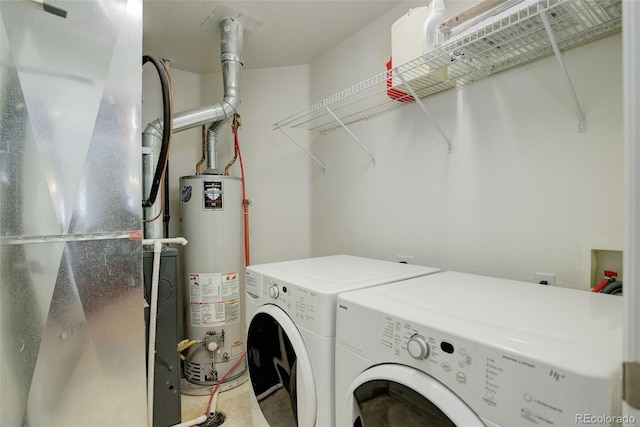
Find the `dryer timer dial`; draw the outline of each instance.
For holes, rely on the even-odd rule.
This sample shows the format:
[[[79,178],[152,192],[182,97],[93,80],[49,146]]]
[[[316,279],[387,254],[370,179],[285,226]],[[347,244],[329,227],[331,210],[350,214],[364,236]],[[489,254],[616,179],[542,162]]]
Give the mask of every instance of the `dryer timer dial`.
[[[409,353],[414,359],[421,360],[426,358],[429,354],[429,346],[423,336],[415,334],[409,338],[407,345],[407,349]]]
[[[268,293],[270,297],[275,299],[278,298],[279,294],[280,294],[279,289],[277,285],[271,285],[268,289]]]

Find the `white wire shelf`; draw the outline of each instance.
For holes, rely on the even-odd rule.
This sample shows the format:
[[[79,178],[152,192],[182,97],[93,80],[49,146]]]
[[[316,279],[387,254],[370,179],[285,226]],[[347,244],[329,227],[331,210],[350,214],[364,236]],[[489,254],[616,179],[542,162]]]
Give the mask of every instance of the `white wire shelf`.
[[[514,7],[517,11],[494,21],[479,29],[446,42],[438,48],[410,62],[401,65],[388,72],[384,72],[325,99],[274,124],[274,131],[285,127],[321,131],[325,131],[373,117],[410,102],[414,99],[409,93],[413,92],[420,98],[425,98],[554,54],[553,44],[565,51],[621,31],[622,23],[622,0],[543,0],[524,7]],[[550,24],[552,35],[547,32],[544,20]]]

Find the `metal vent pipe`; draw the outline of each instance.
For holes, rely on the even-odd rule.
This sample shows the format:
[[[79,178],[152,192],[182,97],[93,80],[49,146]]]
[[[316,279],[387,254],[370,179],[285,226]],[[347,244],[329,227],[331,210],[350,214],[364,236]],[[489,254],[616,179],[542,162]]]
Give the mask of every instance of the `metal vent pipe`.
[[[221,61],[223,81],[223,98],[216,104],[202,106],[194,109],[174,114],[173,123],[173,133],[179,132],[210,123],[207,133],[207,168],[204,174],[220,174],[217,168],[216,151],[217,132],[225,122],[232,118],[240,103],[240,94],[239,85],[242,66],[243,24],[238,18],[228,17],[220,20],[221,40]],[[143,153],[150,156],[160,152],[161,139],[163,126],[163,118],[159,118],[147,125],[142,136]],[[152,158],[147,161],[143,162],[143,191],[147,194],[150,190],[153,181],[154,165],[163,159]],[[145,237],[150,238],[162,238],[162,224],[154,222],[146,224]],[[155,218],[159,211],[159,204],[155,203],[152,207],[145,209],[145,219]]]

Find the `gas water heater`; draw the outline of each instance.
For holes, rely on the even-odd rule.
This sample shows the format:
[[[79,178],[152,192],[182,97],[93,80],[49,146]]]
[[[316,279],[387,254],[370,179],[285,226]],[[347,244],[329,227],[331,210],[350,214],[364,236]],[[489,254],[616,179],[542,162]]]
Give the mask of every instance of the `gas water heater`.
[[[181,234],[188,242],[182,253],[183,268],[182,297],[184,333],[188,340],[177,343],[184,360],[184,377],[188,382],[203,386],[211,386],[221,381],[227,384],[227,388],[241,384],[241,378],[246,371],[246,363],[242,363],[246,347],[244,309],[240,299],[244,292],[245,269],[244,246],[244,202],[242,179],[223,174],[218,170],[216,155],[217,133],[230,118],[237,116],[237,108],[240,103],[239,86],[242,66],[243,24],[233,11],[217,8],[208,19],[216,21],[220,29],[221,61],[224,98],[218,102],[175,114],[171,120],[173,133],[209,124],[206,136],[207,150],[207,169],[202,175],[196,167],[196,175],[180,177],[180,210]],[[170,120],[164,117],[149,124],[143,134],[143,144],[150,151],[160,151],[158,164],[164,165],[169,148],[160,149],[161,136],[165,148],[165,123]],[[155,184],[160,182],[147,165],[147,181]],[[155,217],[156,213],[150,210],[146,214],[149,219]],[[146,230],[144,234],[158,232],[157,228]]]
[[[190,242],[184,249],[184,306],[186,336],[191,340],[198,340],[197,344],[191,346],[185,351],[184,376],[191,383],[208,386],[216,383],[243,355],[246,349],[244,307],[240,299],[244,292],[245,271],[243,237],[243,196],[241,179],[224,175],[211,175],[203,174],[180,177],[180,215],[182,234]],[[226,377],[225,382],[233,381],[246,373],[246,363],[240,363]]]

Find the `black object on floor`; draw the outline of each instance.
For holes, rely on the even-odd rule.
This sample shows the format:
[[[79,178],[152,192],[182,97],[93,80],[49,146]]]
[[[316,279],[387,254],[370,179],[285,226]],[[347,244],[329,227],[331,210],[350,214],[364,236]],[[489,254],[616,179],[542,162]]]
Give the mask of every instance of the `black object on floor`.
[[[204,422],[204,423],[199,426],[204,427],[216,427],[222,424],[223,424],[226,419],[226,417],[222,412],[218,412],[211,416]]]

